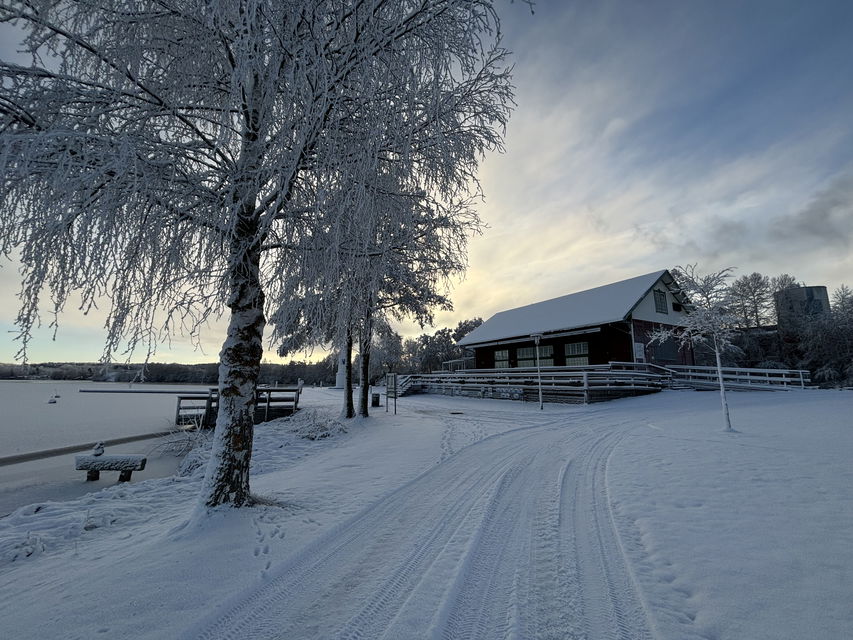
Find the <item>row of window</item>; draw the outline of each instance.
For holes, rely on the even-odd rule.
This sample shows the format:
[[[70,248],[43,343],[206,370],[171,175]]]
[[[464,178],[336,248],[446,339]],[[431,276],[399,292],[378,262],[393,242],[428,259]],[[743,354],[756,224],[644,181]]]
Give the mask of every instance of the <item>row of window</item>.
[[[566,366],[584,366],[589,364],[588,349],[588,342],[567,343],[564,347]],[[517,367],[536,367],[536,347],[523,347],[516,349]],[[554,350],[553,345],[540,345],[539,350],[539,358],[540,366],[554,366]],[[495,368],[510,368],[509,349],[495,350]]]

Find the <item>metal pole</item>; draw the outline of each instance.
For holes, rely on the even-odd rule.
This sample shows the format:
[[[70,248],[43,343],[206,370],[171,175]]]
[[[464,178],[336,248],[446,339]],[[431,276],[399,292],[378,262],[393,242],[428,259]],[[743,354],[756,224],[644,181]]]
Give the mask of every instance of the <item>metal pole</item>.
[[[538,387],[538,391],[540,410],[544,410],[543,403],[542,388],[541,373],[540,360],[539,345],[541,337],[541,334],[534,334],[533,336],[535,343],[536,357],[537,371]]]

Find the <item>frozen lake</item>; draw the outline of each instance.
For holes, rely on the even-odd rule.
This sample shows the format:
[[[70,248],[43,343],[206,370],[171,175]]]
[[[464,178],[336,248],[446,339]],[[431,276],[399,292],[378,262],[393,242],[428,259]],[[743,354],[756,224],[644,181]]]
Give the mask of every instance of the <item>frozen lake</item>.
[[[102,439],[109,439],[157,432],[169,429],[173,424],[177,396],[170,394],[80,393],[79,389],[138,389],[191,390],[206,391],[208,386],[186,384],[166,385],[114,383],[99,383],[88,381],[0,381],[0,457],[80,444]],[[60,396],[55,405],[47,402],[55,393]]]

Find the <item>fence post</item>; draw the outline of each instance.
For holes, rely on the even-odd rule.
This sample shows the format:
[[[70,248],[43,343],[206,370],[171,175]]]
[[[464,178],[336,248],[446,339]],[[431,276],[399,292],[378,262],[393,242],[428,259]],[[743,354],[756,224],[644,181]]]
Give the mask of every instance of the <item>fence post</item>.
[[[797,372],[799,373],[800,383],[801,388],[805,388],[804,381],[803,372],[804,371],[800,370]]]
[[[584,404],[589,404],[589,381],[588,372],[584,371],[582,375],[583,376]]]
[[[208,427],[211,423],[215,423],[215,419],[213,419],[212,414],[212,409],[213,395],[210,390],[206,399],[205,404],[204,414],[202,418],[202,427]]]

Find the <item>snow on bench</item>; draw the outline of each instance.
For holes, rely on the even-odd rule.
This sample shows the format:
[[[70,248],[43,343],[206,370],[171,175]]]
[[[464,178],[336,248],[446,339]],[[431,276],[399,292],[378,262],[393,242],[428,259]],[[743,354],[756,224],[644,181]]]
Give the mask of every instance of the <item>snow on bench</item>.
[[[100,471],[115,470],[120,471],[119,482],[130,481],[133,470],[144,470],[147,460],[146,456],[140,454],[102,455],[103,447],[100,448],[99,454],[97,445],[94,453],[75,456],[76,470],[87,470],[87,481],[95,481],[99,479]]]

